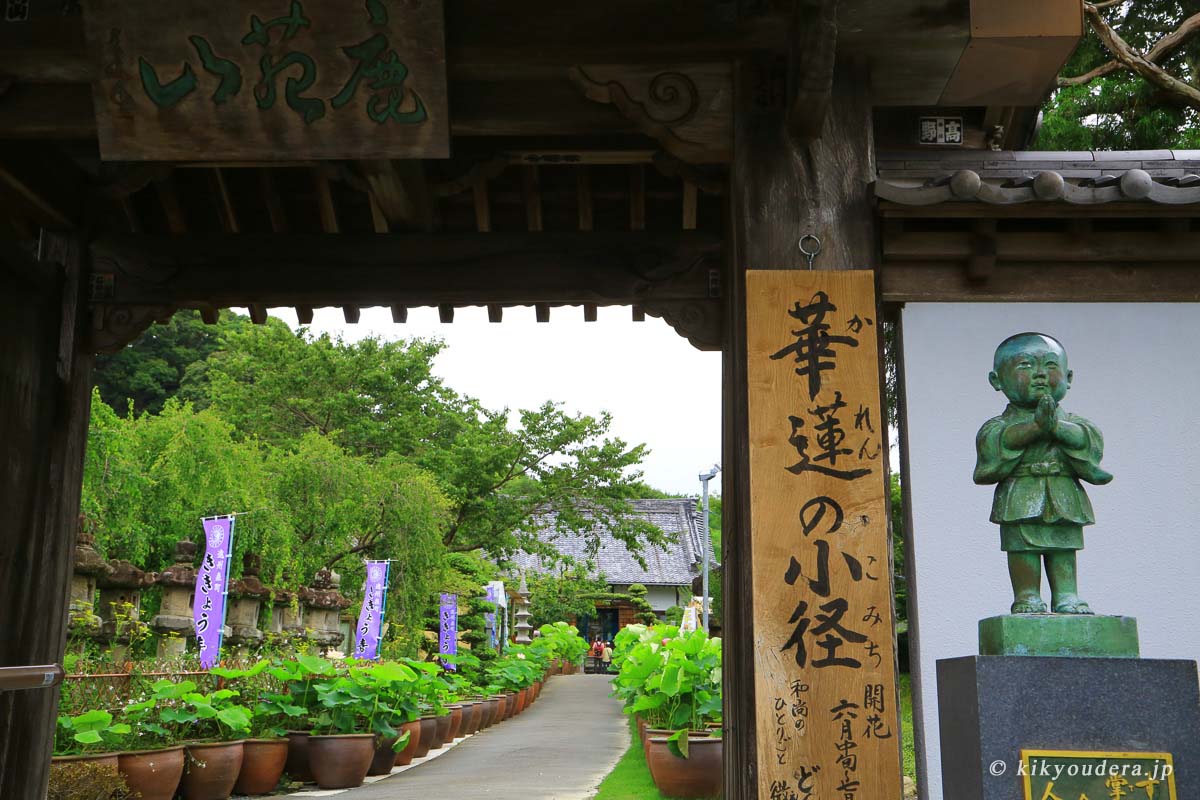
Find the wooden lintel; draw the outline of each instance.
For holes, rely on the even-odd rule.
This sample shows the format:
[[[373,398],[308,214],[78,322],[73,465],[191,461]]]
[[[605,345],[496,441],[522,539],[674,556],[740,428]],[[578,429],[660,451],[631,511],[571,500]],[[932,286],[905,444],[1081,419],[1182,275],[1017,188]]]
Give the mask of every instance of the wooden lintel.
[[[112,304],[231,307],[254,302],[265,306],[388,305],[554,304],[573,305],[588,303],[607,305],[709,299],[708,272],[721,256],[720,236],[703,231],[673,232],[505,233],[445,235],[339,234],[148,236],[121,235],[102,238],[91,246],[95,268],[115,274]]]
[[[1184,233],[1174,237],[1166,237],[1154,232],[1114,231],[1097,231],[1083,240],[1069,233],[1045,232],[1002,232],[995,235],[995,255],[998,263],[1015,262],[1185,262],[1195,263],[1200,249],[1200,233]],[[896,236],[885,236],[883,240],[883,256],[890,261],[966,261],[974,255],[975,234],[969,231],[949,232],[931,232],[909,231]]]
[[[998,264],[986,282],[971,281],[960,266],[952,263],[908,262],[889,261],[886,257],[881,273],[881,301],[887,303],[934,302],[1200,302],[1200,273],[1191,264],[1134,262],[1074,263],[1051,259],[1035,262]]]

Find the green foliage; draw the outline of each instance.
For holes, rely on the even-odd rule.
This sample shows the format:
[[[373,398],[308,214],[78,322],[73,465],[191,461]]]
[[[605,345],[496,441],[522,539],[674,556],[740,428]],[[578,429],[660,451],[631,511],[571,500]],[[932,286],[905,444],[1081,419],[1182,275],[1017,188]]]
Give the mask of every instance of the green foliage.
[[[686,758],[688,732],[702,730],[711,722],[719,722],[722,717],[721,683],[722,679],[722,650],[720,638],[710,637],[701,629],[681,636],[677,627],[668,625],[648,627],[634,625],[625,628],[616,636],[613,661],[619,672],[613,680],[613,694],[623,701],[626,712],[641,715],[651,727],[663,727],[677,732],[670,738],[672,750]]]
[[[279,691],[279,683],[268,671],[273,665],[277,667],[282,663],[278,660],[261,659],[250,667],[241,669],[215,667],[210,669],[211,673],[225,679],[229,685],[236,686],[253,711],[248,734],[249,738],[283,738],[307,713],[307,709],[297,704],[290,695]]]
[[[93,709],[76,716],[59,716],[57,720],[55,746],[54,751],[55,755],[68,755],[92,753],[111,752],[121,749],[121,745],[132,730],[129,724],[122,722],[114,723],[112,714],[105,710]]]
[[[1166,92],[1129,71],[1121,69],[1082,85],[1058,88],[1044,106],[1042,122],[1034,148],[1052,150],[1200,148],[1200,115],[1177,95]],[[1195,0],[1142,0],[1114,5],[1101,12],[1125,41],[1143,54],[1162,36],[1178,27],[1187,18],[1200,11],[1200,3]],[[1081,76],[1114,58],[1091,29],[1061,72],[1063,76]],[[1162,67],[1183,81],[1200,88],[1200,41],[1193,37],[1160,63]]]
[[[636,551],[643,541],[664,542],[664,534],[654,526],[631,515],[628,496],[641,475],[633,469],[642,459],[645,448],[607,437],[612,418],[569,414],[555,403],[517,412],[511,428],[509,409],[491,410],[445,386],[432,372],[433,361],[443,344],[421,340],[386,342],[371,338],[352,343],[288,331],[285,326],[268,324],[223,336],[224,347],[205,362],[204,400],[219,408],[243,437],[253,437],[285,450],[293,450],[308,431],[327,436],[352,455],[375,458],[391,453],[433,474],[450,502],[450,521],[442,533],[446,546],[459,552],[482,548],[494,557],[504,557],[522,547],[533,552],[552,552],[552,548],[538,540],[534,514],[556,511],[558,530],[579,532],[599,543],[594,525],[605,527]]]
[[[890,477],[890,503],[893,552],[893,574],[895,598],[896,623],[907,622],[907,584],[905,574],[905,545],[906,531],[904,520],[902,490],[898,473],[892,473]]]
[[[249,318],[240,315],[225,313],[217,325],[204,325],[197,311],[188,310],[175,313],[165,325],[154,325],[130,344],[115,354],[97,356],[94,375],[99,395],[104,402],[124,415],[131,409],[134,414],[160,412],[167,400],[178,395],[189,367],[203,361],[219,348],[221,334],[243,328],[249,324]]]
[[[643,625],[654,625],[658,620],[651,604],[646,600],[647,590],[645,586],[636,583],[629,586],[628,591],[629,600],[636,610],[635,619]]]
[[[540,634],[538,641],[546,650],[548,657],[552,660],[564,660],[570,663],[580,663],[588,649],[588,645],[575,626],[562,621],[549,624],[543,624],[538,630]]]
[[[234,741],[245,737],[251,728],[252,713],[250,709],[236,702],[241,693],[230,689],[220,689],[207,694],[192,692],[184,694],[178,707],[166,708],[159,713],[161,719],[186,731],[186,740],[191,741]]]
[[[581,619],[585,616],[596,616],[596,595],[606,592],[608,588],[607,580],[601,576],[591,577],[589,565],[576,564],[571,566],[561,565],[557,573],[536,573],[528,576],[527,582],[530,593],[530,608],[533,626],[543,626],[554,623]]]

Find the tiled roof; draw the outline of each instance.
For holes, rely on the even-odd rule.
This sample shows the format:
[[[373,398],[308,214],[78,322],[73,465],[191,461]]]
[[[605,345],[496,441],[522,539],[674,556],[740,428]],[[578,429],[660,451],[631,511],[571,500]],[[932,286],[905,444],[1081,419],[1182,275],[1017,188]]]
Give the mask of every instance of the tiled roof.
[[[642,567],[621,541],[615,539],[603,528],[593,528],[600,538],[600,546],[595,558],[596,573],[603,574],[610,584],[689,585],[701,571],[701,531],[698,526],[697,503],[695,499],[648,499],[631,501],[635,514],[657,526],[676,542],[665,547],[644,546],[641,553],[647,568]],[[590,559],[585,536],[571,533],[565,534],[555,531],[555,516],[552,512],[538,518],[542,540],[550,543],[563,554],[582,562]],[[541,571],[547,568],[538,556],[520,552],[512,559],[518,570]],[[718,566],[715,558],[710,555],[710,570]]]
[[[881,152],[877,165],[876,197],[903,205],[920,206],[952,202],[978,202],[1001,205],[1035,202],[1058,202],[1083,205],[1136,201],[1171,205],[1200,204],[1200,150],[1094,151],[961,151]]]

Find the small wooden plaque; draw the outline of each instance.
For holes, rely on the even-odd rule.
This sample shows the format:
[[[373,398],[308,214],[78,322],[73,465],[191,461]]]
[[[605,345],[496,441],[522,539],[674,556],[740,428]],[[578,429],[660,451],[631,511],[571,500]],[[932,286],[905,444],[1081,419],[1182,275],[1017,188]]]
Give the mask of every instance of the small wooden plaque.
[[[894,648],[894,623],[883,429],[887,422],[881,395],[874,275],[871,271],[752,271],[747,272],[747,335],[755,678],[759,797],[765,800],[874,800],[901,797],[900,731]]]
[[[87,2],[85,17],[89,48],[102,66],[94,91],[101,155],[108,160],[225,161],[449,157],[449,146],[443,5],[441,0],[341,2],[337,0],[235,0],[219,3],[186,0],[146,3],[95,0]]]

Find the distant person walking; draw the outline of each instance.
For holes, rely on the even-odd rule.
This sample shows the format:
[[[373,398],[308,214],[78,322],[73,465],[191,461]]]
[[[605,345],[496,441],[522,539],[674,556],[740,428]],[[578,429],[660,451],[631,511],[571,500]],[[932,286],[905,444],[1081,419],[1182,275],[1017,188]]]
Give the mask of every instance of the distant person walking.
[[[604,643],[598,635],[590,648],[590,655],[594,658],[602,658],[604,647]]]
[[[605,642],[603,648],[601,658],[604,673],[609,673],[613,654],[613,647],[612,642]]]

